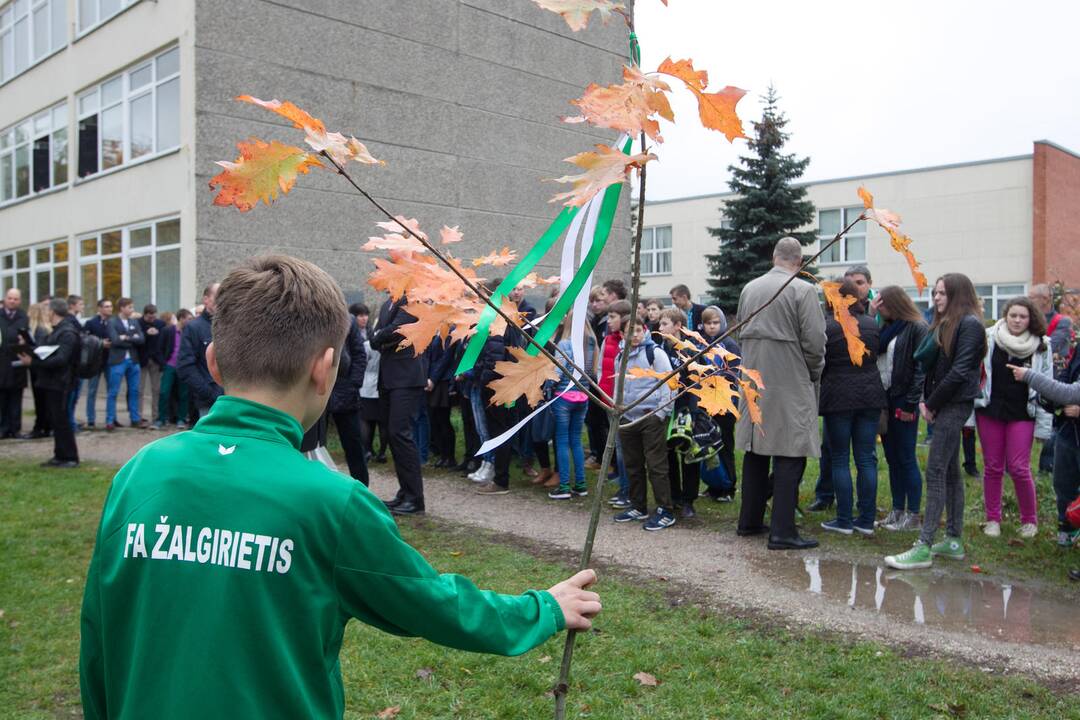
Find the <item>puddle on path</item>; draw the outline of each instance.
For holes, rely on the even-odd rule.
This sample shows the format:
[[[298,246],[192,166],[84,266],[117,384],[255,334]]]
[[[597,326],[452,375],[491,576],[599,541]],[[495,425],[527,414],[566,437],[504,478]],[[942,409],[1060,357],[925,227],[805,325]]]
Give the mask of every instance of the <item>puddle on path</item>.
[[[1026,586],[996,581],[973,574],[971,578],[961,577],[940,570],[898,571],[882,566],[806,556],[767,563],[763,571],[788,586],[910,623],[976,633],[991,638],[1016,643],[1050,645],[1080,650],[1080,625],[1076,622],[1078,603],[1036,592]]]

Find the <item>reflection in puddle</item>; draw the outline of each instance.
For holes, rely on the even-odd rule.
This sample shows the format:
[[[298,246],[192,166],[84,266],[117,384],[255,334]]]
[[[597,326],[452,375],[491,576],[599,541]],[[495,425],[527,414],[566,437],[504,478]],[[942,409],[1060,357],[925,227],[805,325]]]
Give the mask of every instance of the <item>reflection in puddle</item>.
[[[910,622],[953,630],[973,631],[981,635],[1012,642],[1055,645],[1080,649],[1080,626],[1076,622],[1076,604],[1040,594],[1021,585],[1001,583],[982,577],[963,578],[937,570],[901,572],[882,567],[807,556],[769,564],[766,571],[810,592],[855,607],[871,610]]]

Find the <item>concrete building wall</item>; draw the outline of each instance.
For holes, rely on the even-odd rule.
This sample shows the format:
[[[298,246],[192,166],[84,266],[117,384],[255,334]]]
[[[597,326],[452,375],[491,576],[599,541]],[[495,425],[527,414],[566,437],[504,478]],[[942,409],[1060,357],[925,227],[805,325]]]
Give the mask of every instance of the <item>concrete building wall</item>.
[[[1026,284],[1032,281],[1032,158],[1023,157],[806,184],[808,196],[818,211],[862,205],[856,190],[863,184],[875,195],[876,204],[896,211],[903,219],[903,230],[913,238],[912,249],[930,280],[950,270],[968,273],[976,284]],[[646,203],[646,226],[672,225],[672,274],[648,278],[647,295],[664,295],[675,283],[687,283],[695,297],[708,294],[706,255],[716,252],[717,242],[706,229],[720,224],[724,202],[730,194]],[[874,224],[867,228],[865,262],[871,268],[876,286],[894,284],[912,288],[914,284],[904,259],[890,248],[888,235]],[[851,263],[821,264],[821,276],[841,274]],[[816,223],[806,229],[817,230]]]
[[[571,35],[562,19],[523,0],[416,0],[335,2],[331,0],[234,0],[230,2],[196,1],[196,151],[197,277],[200,284],[218,276],[232,263],[257,251],[278,250],[306,257],[332,272],[347,293],[375,296],[365,283],[375,254],[359,250],[381,217],[341,178],[318,169],[301,179],[288,198],[245,214],[214,206],[206,183],[217,171],[214,160],[235,158],[235,142],[253,135],[301,144],[301,136],[279,117],[231,99],[239,94],[291,100],[326,122],[328,128],[357,136],[387,165],[382,167],[351,165],[353,177],[393,212],[416,218],[430,234],[444,225],[460,225],[466,241],[452,249],[460,257],[475,256],[506,245],[525,251],[560,210],[547,201],[559,188],[542,180],[566,174],[564,159],[614,135],[558,122],[589,82],[610,82],[619,78],[626,51],[626,30],[618,21]],[[628,273],[629,201],[626,195],[599,276]],[[544,260],[544,272],[557,272],[557,254]]]
[[[1035,143],[1034,162],[1034,238],[1033,277],[1036,282],[1050,282],[1061,280],[1070,288],[1080,286],[1080,156],[1046,141]]]

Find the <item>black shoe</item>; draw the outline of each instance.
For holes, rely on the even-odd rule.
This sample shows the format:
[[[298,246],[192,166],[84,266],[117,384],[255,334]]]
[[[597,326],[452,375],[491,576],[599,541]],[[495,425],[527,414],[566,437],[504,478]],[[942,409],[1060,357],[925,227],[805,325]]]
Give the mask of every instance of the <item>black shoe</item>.
[[[692,503],[686,503],[680,506],[680,514],[682,518],[687,519],[691,519],[697,517],[693,507]]]
[[[761,525],[759,526],[748,528],[738,528],[736,531],[737,535],[741,537],[748,537],[762,535],[769,532],[769,527]]]
[[[965,473],[969,476],[973,478],[978,478],[979,474],[978,470],[976,466],[971,466],[965,465],[963,468]]]
[[[415,515],[424,514],[425,510],[423,504],[419,504],[411,501],[404,501],[390,508],[392,514],[397,515]]]
[[[386,463],[387,461],[385,454],[380,454],[375,457],[375,462],[378,463]]]
[[[767,546],[771,550],[802,550],[816,547],[820,544],[816,539],[806,538],[796,535],[794,536],[781,538],[770,535]]]
[[[1068,576],[1071,580],[1076,581],[1080,581],[1080,569],[1070,569],[1068,572]]]
[[[398,495],[393,498],[388,500],[381,500],[388,508],[393,508],[400,505],[405,501],[401,495]]]
[[[72,461],[61,461],[57,463],[54,467],[58,469],[73,469],[79,467],[79,461]]]
[[[436,468],[440,469],[446,467],[447,463],[445,458],[439,457],[431,466],[432,468]]]
[[[832,507],[833,501],[820,498],[816,498],[814,502],[807,508],[807,512],[821,512],[827,510]]]
[[[55,467],[59,465],[62,461],[58,460],[57,458],[53,457],[46,461],[40,463],[40,467]]]

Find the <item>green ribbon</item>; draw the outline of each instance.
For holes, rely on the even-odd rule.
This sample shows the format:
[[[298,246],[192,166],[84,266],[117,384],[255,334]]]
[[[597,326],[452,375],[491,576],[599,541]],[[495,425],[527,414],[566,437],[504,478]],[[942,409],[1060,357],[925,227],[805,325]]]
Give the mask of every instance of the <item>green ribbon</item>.
[[[619,182],[606,188],[595,230],[591,249],[568,287],[541,325],[535,339],[541,346],[552,337],[597,263],[609,236],[623,183]],[[491,302],[497,305],[528,275],[566,230],[582,207],[565,207],[528,253],[513,269],[492,293]],[[483,311],[475,331],[454,375],[464,374],[473,368],[490,333],[490,326],[496,316],[495,310],[489,304]],[[624,144],[623,153],[629,155],[633,140],[629,137]],[[530,345],[527,352],[534,356],[540,353],[538,347]]]

